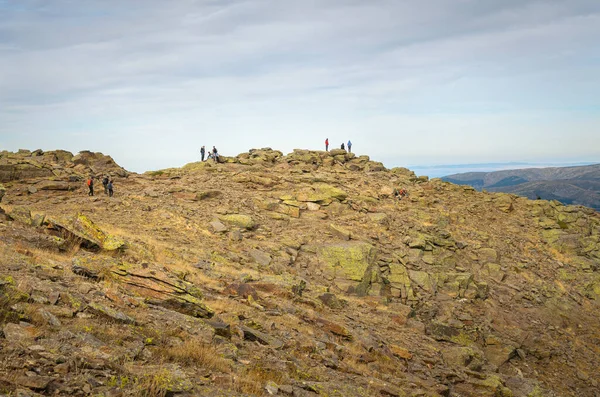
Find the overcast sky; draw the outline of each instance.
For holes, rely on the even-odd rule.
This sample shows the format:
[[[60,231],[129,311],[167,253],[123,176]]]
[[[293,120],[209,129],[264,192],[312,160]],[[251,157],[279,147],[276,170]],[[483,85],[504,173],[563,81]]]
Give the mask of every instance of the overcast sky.
[[[600,162],[600,0],[246,0],[87,0],[0,0],[0,149],[91,150],[110,154],[128,170],[141,171],[181,165],[198,159],[200,145],[215,146],[225,155],[234,155],[254,147],[272,147],[289,153],[293,148],[322,149],[326,136],[334,147],[351,138],[356,153],[367,154],[389,166],[518,161],[533,162]]]

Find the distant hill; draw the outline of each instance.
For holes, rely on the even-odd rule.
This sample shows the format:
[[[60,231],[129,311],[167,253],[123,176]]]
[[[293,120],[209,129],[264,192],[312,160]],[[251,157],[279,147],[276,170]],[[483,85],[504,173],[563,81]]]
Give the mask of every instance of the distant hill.
[[[441,178],[446,181],[462,185],[469,185],[479,190],[485,189],[494,192],[504,192],[513,193],[533,199],[540,198],[548,200],[557,200],[566,204],[574,204],[587,206],[600,211],[600,164],[586,166],[535,168],[497,171],[493,172],[474,172],[449,175]]]

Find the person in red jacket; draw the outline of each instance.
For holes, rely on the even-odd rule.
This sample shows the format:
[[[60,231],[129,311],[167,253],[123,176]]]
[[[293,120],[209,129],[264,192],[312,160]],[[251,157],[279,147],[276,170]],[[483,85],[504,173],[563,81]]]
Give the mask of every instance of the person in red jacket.
[[[326,138],[325,143],[326,151],[328,151],[329,142],[328,138]]]
[[[94,194],[93,190],[94,184],[93,176],[90,176],[88,180],[87,181],[87,185],[89,189],[89,193],[88,194],[89,196],[93,196]]]

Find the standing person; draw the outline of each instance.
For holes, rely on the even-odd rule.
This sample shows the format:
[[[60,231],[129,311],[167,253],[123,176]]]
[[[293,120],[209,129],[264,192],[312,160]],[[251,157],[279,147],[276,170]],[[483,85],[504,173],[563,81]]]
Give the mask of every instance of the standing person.
[[[201,155],[201,159],[202,163],[204,161],[205,153],[205,146],[202,146],[200,150]]]
[[[94,195],[93,188],[94,183],[93,179],[93,175],[92,177],[91,175],[87,181],[87,185],[89,189],[89,191],[88,196],[92,196]]]
[[[107,186],[109,181],[109,177],[105,175],[102,180],[102,182],[104,189],[104,193],[107,194],[108,194],[108,191]]]
[[[112,180],[113,179],[109,180],[108,184],[107,185],[109,198],[113,196],[113,182]]]
[[[328,151],[329,143],[328,137],[327,139],[326,137],[325,144],[326,151]]]
[[[217,149],[214,145],[213,147],[212,152],[213,153],[213,157],[215,162],[218,162],[218,155],[219,157]]]
[[[343,150],[345,150],[345,146],[344,143],[342,143],[340,148]]]
[[[348,152],[350,153],[351,152],[352,142],[349,140],[347,143]]]

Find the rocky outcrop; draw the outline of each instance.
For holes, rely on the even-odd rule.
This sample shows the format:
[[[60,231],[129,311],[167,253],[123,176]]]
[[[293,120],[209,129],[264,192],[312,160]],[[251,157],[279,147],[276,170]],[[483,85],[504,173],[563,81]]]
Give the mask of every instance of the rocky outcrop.
[[[45,152],[41,150],[32,151],[22,150],[16,153],[6,152],[0,152],[0,182],[8,182],[17,180],[36,179],[68,181],[69,177],[85,178],[90,175],[100,176],[108,173],[113,176],[126,177],[129,173],[114,162],[112,158],[101,153],[94,153],[87,151],[83,151],[74,156],[69,152],[60,150]]]

